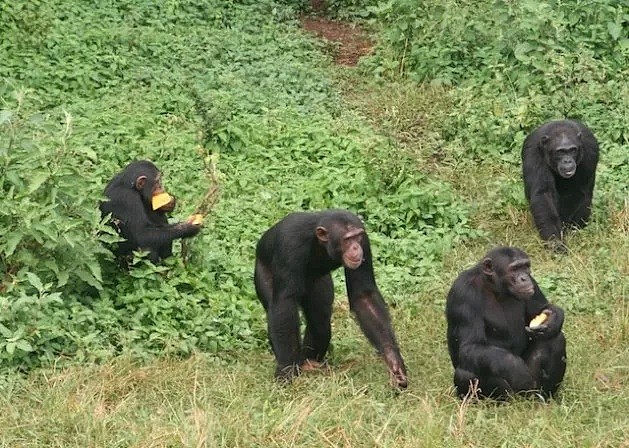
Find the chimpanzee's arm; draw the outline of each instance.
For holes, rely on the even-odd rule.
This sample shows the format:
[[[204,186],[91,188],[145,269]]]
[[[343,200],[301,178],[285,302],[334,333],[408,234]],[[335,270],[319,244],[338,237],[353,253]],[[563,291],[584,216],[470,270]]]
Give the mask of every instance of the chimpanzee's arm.
[[[406,368],[397,343],[386,304],[375,283],[369,239],[365,233],[362,244],[364,256],[364,260],[360,267],[354,270],[345,268],[345,275],[350,307],[354,313],[363,332],[370,342],[384,358],[394,382],[401,388],[407,387],[407,377]]]
[[[570,216],[566,217],[567,222],[578,227],[583,227],[589,220],[591,213],[591,208],[594,184],[595,180],[594,178],[595,174],[592,171],[591,177],[580,187],[581,199],[575,206]],[[578,168],[581,169],[581,164]]]
[[[523,150],[523,177],[526,195],[535,224],[543,240],[547,241],[553,238],[561,239],[561,223],[559,211],[558,197],[553,175],[539,151],[538,145],[540,136],[533,135],[525,141],[525,146]]]
[[[139,194],[134,191],[130,192],[123,188],[115,188],[110,195],[115,198],[104,202],[99,206],[103,215],[111,214],[113,221],[118,221],[117,226],[123,236],[132,244],[140,248],[157,248],[165,244],[170,244],[174,239],[192,237],[200,231],[200,226],[184,222],[173,224],[167,224],[167,219],[164,214],[163,223],[152,221],[147,214]]]
[[[150,248],[159,247],[165,244],[171,243],[175,239],[191,237],[199,233],[201,226],[183,222],[171,224],[161,227],[156,227],[149,224],[143,227],[139,226],[129,226],[129,229],[137,243],[138,247],[143,248]]]
[[[537,184],[532,185],[530,200],[530,209],[536,226],[542,239],[546,241],[554,238],[561,239],[561,221],[559,213],[559,207],[558,196],[554,186],[549,184],[546,180],[540,180],[541,185]]]

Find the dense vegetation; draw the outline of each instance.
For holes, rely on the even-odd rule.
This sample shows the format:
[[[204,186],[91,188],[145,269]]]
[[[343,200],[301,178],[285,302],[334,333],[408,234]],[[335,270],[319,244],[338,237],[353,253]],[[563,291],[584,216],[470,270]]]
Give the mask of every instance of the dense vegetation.
[[[559,446],[625,446],[628,440],[629,330],[629,186],[629,16],[622,0],[545,2],[389,1],[328,1],[329,15],[366,20],[378,46],[354,71],[330,66],[325,46],[300,32],[298,18],[302,2],[271,0],[174,0],[170,1],[128,0],[90,4],[59,0],[1,3],[0,8],[0,274],[0,360],[5,407],[15,409],[0,420],[5,445],[40,446],[187,446],[201,444],[232,446],[545,446],[549,439]],[[413,380],[409,392],[395,398],[384,386],[384,371],[349,318],[340,275],[336,276],[339,295],[330,377],[307,376],[291,389],[276,389],[271,382],[272,359],[266,350],[266,323],[252,285],[253,250],[262,231],[291,210],[345,207],[363,216],[371,236],[379,285],[390,304]],[[534,273],[547,294],[570,313],[566,323],[570,361],[563,401],[549,407],[521,400],[505,408],[487,404],[470,411],[450,395],[450,371],[444,341],[443,303],[450,281],[494,244],[518,244],[532,255]],[[568,237],[571,254],[556,259],[542,249],[527,212],[519,173],[519,149],[527,131],[545,120],[563,117],[582,118],[594,131],[602,146],[591,226]],[[199,236],[163,266],[154,267],[139,255],[130,273],[119,272],[105,244],[116,239],[96,210],[105,184],[123,165],[136,158],[150,158],[163,170],[166,188],[179,198],[174,219],[183,219],[197,207],[211,183],[208,172],[217,171],[221,195]],[[80,367],[95,360],[101,367]]]

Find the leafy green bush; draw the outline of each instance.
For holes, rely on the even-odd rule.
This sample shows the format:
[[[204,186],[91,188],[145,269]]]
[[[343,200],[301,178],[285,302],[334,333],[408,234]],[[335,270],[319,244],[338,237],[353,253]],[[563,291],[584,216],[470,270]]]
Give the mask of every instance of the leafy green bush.
[[[391,0],[372,8],[378,20],[385,23],[382,46],[395,55],[399,68],[413,79],[449,84],[459,83],[464,80],[486,81],[494,78],[507,84],[509,89],[524,90],[533,86],[541,87],[542,91],[562,89],[561,78],[572,76],[580,81],[593,74],[581,71],[585,59],[592,65],[601,64],[606,74],[616,69],[624,70],[629,49],[629,39],[626,32],[629,22],[629,18],[621,0],[604,0],[588,1],[574,0],[552,4],[533,1],[509,2],[499,0],[480,2]],[[382,72],[382,66],[376,70]]]
[[[0,223],[4,233],[0,245],[0,269],[13,279],[4,287],[10,291],[18,283],[30,284],[31,291],[42,293],[51,286],[63,287],[69,284],[71,289],[80,289],[82,284],[101,289],[102,278],[97,256],[105,252],[96,237],[100,217],[89,195],[99,196],[88,173],[97,157],[91,149],[72,144],[72,117],[68,112],[62,116],[26,112],[22,103],[23,92],[13,92],[16,101],[8,104],[12,108],[0,110],[0,161],[1,165],[0,178],[3,194],[0,200]]]
[[[328,17],[341,20],[361,20],[371,16],[370,6],[376,6],[380,0],[283,0],[282,3],[292,6],[308,14],[322,14]]]

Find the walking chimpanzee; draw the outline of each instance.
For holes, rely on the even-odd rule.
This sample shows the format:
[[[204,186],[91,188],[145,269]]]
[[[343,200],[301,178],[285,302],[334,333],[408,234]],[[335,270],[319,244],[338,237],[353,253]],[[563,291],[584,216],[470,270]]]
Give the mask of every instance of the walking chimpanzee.
[[[567,249],[562,241],[562,228],[567,225],[581,227],[585,225],[589,219],[599,150],[598,143],[591,131],[581,122],[574,120],[561,120],[549,122],[536,129],[525,139],[522,150],[523,174],[526,195],[535,224],[542,238],[553,249],[563,252]]]
[[[333,284],[330,272],[343,265],[350,305],[363,332],[387,364],[393,383],[401,389],[407,386],[406,368],[396,341],[387,307],[376,285],[374,277],[370,244],[362,222],[356,215],[344,210],[328,210],[317,212],[299,212],[290,214],[266,231],[257,244],[255,271],[255,285],[258,296],[267,312],[269,339],[277,361],[276,378],[290,380],[304,368],[321,363],[326,355],[331,337],[331,318],[334,295]],[[299,310],[300,306],[305,316],[306,328],[302,344],[300,333]]]
[[[124,263],[134,250],[142,249],[149,251],[149,259],[154,263],[172,255],[172,243],[174,239],[192,237],[200,231],[200,225],[192,223],[192,218],[187,221],[174,224],[168,224],[167,214],[175,209],[175,198],[166,194],[161,183],[161,174],[157,167],[150,161],[141,160],[132,162],[127,166],[109,182],[104,192],[108,199],[100,204],[100,209],[103,216],[111,214],[111,222],[113,226],[125,240],[118,244],[115,254]],[[166,197],[166,203],[162,204],[156,203],[155,199]]]
[[[564,313],[562,309],[548,302],[530,273],[530,258],[520,249],[509,247],[501,247],[490,250],[478,264],[460,274],[449,291],[446,307],[448,348],[454,369],[454,383],[459,396],[463,397],[469,393],[473,383],[477,383],[479,395],[500,398],[520,392],[535,391],[546,397],[554,395],[563,380],[566,367],[566,343],[562,330]]]

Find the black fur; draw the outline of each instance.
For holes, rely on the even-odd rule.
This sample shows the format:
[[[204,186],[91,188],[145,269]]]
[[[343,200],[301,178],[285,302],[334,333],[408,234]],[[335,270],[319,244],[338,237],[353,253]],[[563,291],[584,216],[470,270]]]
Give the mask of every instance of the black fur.
[[[469,393],[471,383],[478,382],[479,395],[497,398],[504,398],[512,394],[527,391],[536,391],[547,396],[554,394],[562,382],[566,366],[566,343],[562,330],[564,314],[562,309],[549,303],[528,270],[529,263],[528,256],[518,248],[502,247],[491,251],[475,266],[461,273],[453,284],[448,294],[446,307],[448,348],[454,370],[454,383],[458,393],[462,397]],[[528,298],[518,298],[506,287],[512,279],[511,275],[528,277],[534,286]],[[545,324],[535,329],[528,328],[529,321],[544,310],[552,313]],[[509,272],[508,266],[515,262],[524,264],[521,268]],[[487,264],[491,265],[492,273],[488,273]]]
[[[300,212],[290,214],[266,231],[257,244],[255,272],[255,285],[258,296],[267,313],[269,337],[277,362],[276,377],[289,380],[295,375],[306,360],[323,361],[328,349],[331,336],[331,320],[334,291],[330,272],[343,264],[340,248],[341,240],[348,229],[364,229],[361,220],[352,213],[342,210],[329,210],[313,213]],[[406,387],[407,382],[405,366],[397,344],[386,305],[375,283],[370,244],[366,233],[362,233],[359,239],[363,257],[361,265],[354,269],[344,267],[350,306],[367,338],[384,358],[395,383],[399,387]],[[303,343],[300,336],[299,313],[300,306],[305,316],[306,328]],[[322,242],[317,236],[317,231],[320,227],[329,230],[329,242]]]
[[[581,122],[574,120],[561,120],[548,122],[535,130],[524,141],[522,152],[522,163],[525,192],[535,224],[543,240],[559,242],[561,248],[562,230],[564,226],[583,227],[590,217],[592,200],[599,149],[598,142],[590,130]]]
[[[172,243],[174,239],[192,237],[199,232],[200,226],[184,222],[173,224],[168,223],[167,211],[171,212],[175,205],[174,198],[171,205],[157,210],[152,209],[151,200],[153,193],[161,188],[160,173],[157,167],[149,161],[134,161],[112,179],[108,184],[104,192],[108,199],[100,204],[100,209],[103,216],[111,215],[111,224],[125,240],[118,245],[114,252],[124,264],[129,255],[135,250],[143,249],[148,251],[150,260],[154,263],[172,255]],[[141,176],[146,176],[146,180],[142,188],[137,188],[138,180]]]

